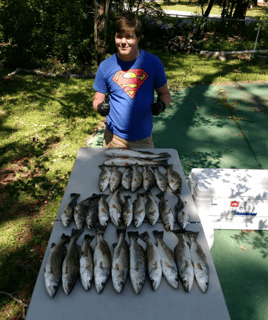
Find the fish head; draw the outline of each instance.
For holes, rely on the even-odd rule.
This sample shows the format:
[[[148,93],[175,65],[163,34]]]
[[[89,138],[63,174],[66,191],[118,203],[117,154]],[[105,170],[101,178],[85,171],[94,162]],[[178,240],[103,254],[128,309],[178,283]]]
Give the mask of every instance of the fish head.
[[[122,292],[124,288],[125,282],[121,280],[122,281],[118,280],[114,280],[113,283],[115,290],[119,293],[121,293]]]
[[[66,216],[62,216],[62,224],[66,227],[68,227],[70,224],[72,219],[71,218]]]
[[[70,281],[64,281],[63,284],[63,288],[65,293],[68,295],[70,294],[74,286],[74,284]]]
[[[51,298],[52,298],[56,295],[58,288],[58,286],[56,285],[50,284],[52,285],[50,285],[46,287],[48,293]]]
[[[105,282],[101,281],[95,280],[95,287],[98,294],[99,294],[103,291],[105,284]]]

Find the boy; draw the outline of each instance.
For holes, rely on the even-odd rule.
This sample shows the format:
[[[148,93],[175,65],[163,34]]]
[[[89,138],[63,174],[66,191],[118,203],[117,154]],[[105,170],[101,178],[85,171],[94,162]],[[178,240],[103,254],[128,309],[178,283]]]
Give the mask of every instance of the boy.
[[[103,116],[107,116],[107,122],[104,136],[103,147],[144,148],[154,148],[152,138],[153,116],[157,116],[161,112],[170,104],[171,97],[167,85],[167,81],[163,64],[158,57],[138,48],[138,44],[141,37],[142,26],[140,20],[131,12],[126,12],[117,17],[115,24],[115,42],[118,52],[113,55],[101,63],[98,69],[93,88],[96,90],[93,103],[93,108]],[[153,96],[155,87],[158,93],[158,98],[156,103],[153,102]],[[109,103],[105,98],[109,94],[110,99]]]

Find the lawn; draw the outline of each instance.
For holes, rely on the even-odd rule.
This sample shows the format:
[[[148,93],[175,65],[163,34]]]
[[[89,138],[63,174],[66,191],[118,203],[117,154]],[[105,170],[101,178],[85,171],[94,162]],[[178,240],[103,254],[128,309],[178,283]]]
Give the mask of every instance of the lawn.
[[[10,294],[28,304],[30,299],[58,209],[60,205],[77,152],[82,147],[86,146],[88,140],[96,127],[105,119],[92,110],[92,103],[94,92],[93,87],[94,79],[61,79],[23,74],[8,76],[13,70],[0,67],[0,174],[0,206],[1,210],[0,223],[0,270],[1,290]],[[211,84],[241,81],[268,81],[267,67],[254,60],[250,61],[243,59],[232,59],[225,61],[204,58],[197,55],[175,55],[168,52],[158,51],[151,51],[160,57],[166,69],[169,87],[174,91],[179,90],[184,87],[205,83]],[[22,305],[13,300],[5,294],[0,294],[0,319],[22,319]]]
[[[170,10],[182,11],[191,12],[195,13],[202,14],[202,11],[200,6],[198,2],[192,2],[192,4],[189,4],[189,1],[185,0],[180,0],[182,1],[170,1],[165,3],[163,2],[159,2],[159,3],[163,9]],[[247,12],[246,16],[248,17],[252,17],[261,19],[267,17],[268,10],[268,6],[256,6],[252,9],[247,10]],[[210,15],[221,15],[222,10],[221,6],[215,5],[214,5],[211,10]],[[206,10],[207,6],[204,6],[204,11]]]

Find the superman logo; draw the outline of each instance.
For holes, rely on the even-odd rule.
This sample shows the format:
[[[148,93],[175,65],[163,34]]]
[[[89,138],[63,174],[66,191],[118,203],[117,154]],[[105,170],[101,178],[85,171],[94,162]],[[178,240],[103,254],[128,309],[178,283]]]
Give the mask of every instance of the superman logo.
[[[129,69],[131,70],[123,71],[117,71],[112,80],[121,87],[128,96],[132,99],[134,98],[139,89],[149,76],[143,69]]]

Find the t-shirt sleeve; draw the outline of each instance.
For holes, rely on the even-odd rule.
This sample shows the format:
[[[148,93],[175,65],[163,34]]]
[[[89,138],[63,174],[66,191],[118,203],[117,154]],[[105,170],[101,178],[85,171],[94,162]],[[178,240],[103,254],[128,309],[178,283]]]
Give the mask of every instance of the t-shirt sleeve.
[[[97,71],[97,72],[94,83],[93,88],[95,90],[101,93],[106,94],[108,92],[108,88],[105,77],[104,76],[102,70],[101,65],[100,65]]]
[[[154,83],[155,81],[155,88],[157,89],[161,87],[167,83],[167,80],[163,63],[161,61],[157,56],[156,59],[156,69]]]

